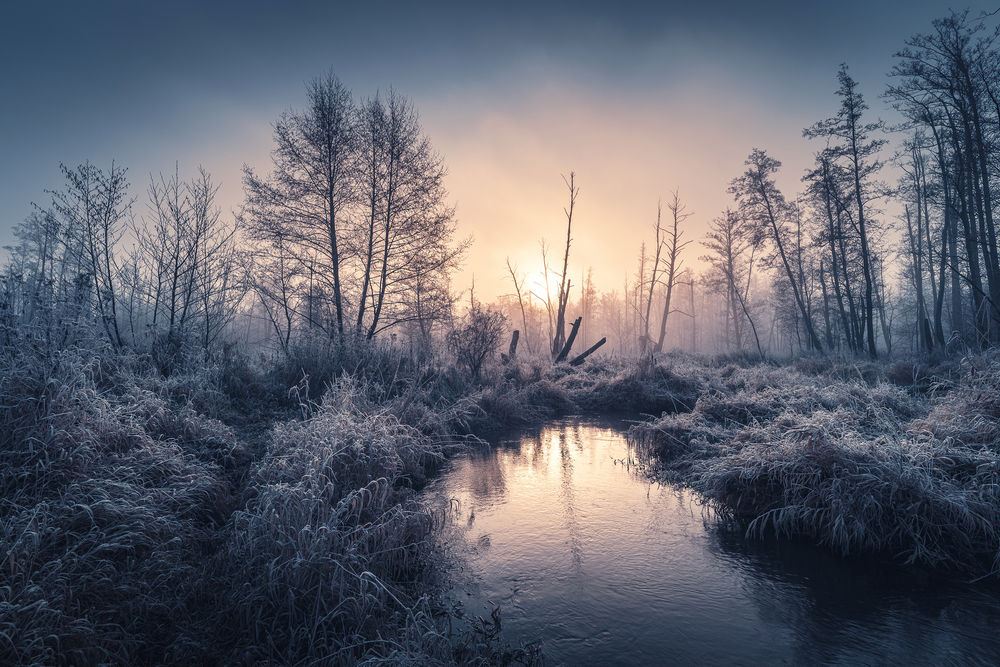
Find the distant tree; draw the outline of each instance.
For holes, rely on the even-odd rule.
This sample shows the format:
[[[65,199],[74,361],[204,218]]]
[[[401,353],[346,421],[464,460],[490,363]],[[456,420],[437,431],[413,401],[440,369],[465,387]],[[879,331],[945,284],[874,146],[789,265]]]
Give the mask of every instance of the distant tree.
[[[586,272],[581,281],[580,311],[583,318],[580,331],[581,347],[588,347],[592,341],[591,336],[591,332],[592,323],[597,297],[597,291],[592,274],[592,267],[588,267]]]
[[[623,303],[628,343],[626,347],[631,351],[650,352],[652,348],[652,340],[646,332],[648,319],[645,315],[648,305],[650,312],[653,295],[645,289],[652,281],[651,271],[647,269],[650,263],[646,242],[642,240],[637,260],[637,269],[630,282],[628,273],[626,273],[623,288]]]
[[[686,211],[686,206],[680,202],[679,191],[675,190],[668,205],[671,218],[670,226],[665,230],[664,244],[666,253],[664,259],[665,291],[664,306],[661,318],[659,333],[655,349],[657,353],[662,352],[665,340],[668,317],[671,312],[671,302],[674,288],[683,263],[681,255],[683,250],[691,241],[683,241],[683,232],[679,225],[693,214]]]
[[[544,305],[547,317],[548,333],[548,340],[550,351],[550,355],[555,340],[554,317],[554,306],[552,302],[551,291],[549,279],[550,273],[550,269],[548,261],[548,248],[544,238],[540,242],[540,249],[543,268],[542,273],[543,283],[539,287],[543,289],[543,295],[540,295],[533,291],[531,293],[534,297]]]
[[[447,336],[447,343],[457,362],[467,368],[472,377],[479,378],[484,364],[496,356],[503,337],[506,325],[506,319],[501,313],[477,305],[470,308],[457,325]]]
[[[707,277],[708,286],[714,292],[723,296],[726,304],[727,334],[731,325],[736,350],[742,349],[743,341],[744,321],[750,326],[758,352],[763,359],[764,354],[753,317],[748,303],[755,258],[761,242],[761,236],[757,230],[752,229],[738,212],[726,208],[723,214],[713,220],[702,244],[711,252],[700,259],[709,263],[711,270]]]
[[[525,339],[525,344],[529,351],[533,353],[529,331],[525,300],[526,295],[524,289],[525,275],[517,273],[516,267],[512,266],[509,257],[505,261],[514,286],[522,321],[522,334]]]
[[[62,307],[66,307],[67,287],[66,271],[69,257],[74,253],[58,219],[51,210],[44,210],[36,206],[26,220],[16,225],[12,231],[17,244],[7,249],[11,252],[5,270],[5,285],[8,289],[8,300],[4,301],[5,316],[16,317],[23,326],[41,325],[47,334],[67,316],[68,312],[56,312]]]
[[[910,202],[904,203],[906,254],[909,265],[908,269],[916,304],[916,327],[921,346],[931,352],[937,344],[943,346],[945,342],[939,313],[935,307],[935,337],[931,325],[931,309],[927,306],[924,282],[928,276],[932,294],[932,304],[938,304],[938,292],[935,276],[933,250],[930,240],[930,221],[926,213],[927,186],[925,173],[926,167],[921,137],[918,133],[906,146],[909,159],[900,163],[903,170],[899,191]],[[925,265],[929,275],[925,275]]]
[[[568,261],[572,235],[572,223],[575,203],[579,193],[579,188],[575,186],[575,172],[571,171],[568,179],[564,176],[564,181],[569,191],[569,199],[568,206],[563,210],[567,223],[567,228],[562,271],[559,275],[560,280],[555,317],[555,328],[551,343],[552,355],[554,359],[561,351],[566,341],[565,331],[566,319],[565,314],[571,288],[571,281],[568,276]]]
[[[253,255],[253,265],[251,266],[249,286],[257,296],[281,350],[287,356],[290,352],[290,345],[297,315],[296,306],[296,266],[280,234],[271,239],[271,243],[263,244]]]

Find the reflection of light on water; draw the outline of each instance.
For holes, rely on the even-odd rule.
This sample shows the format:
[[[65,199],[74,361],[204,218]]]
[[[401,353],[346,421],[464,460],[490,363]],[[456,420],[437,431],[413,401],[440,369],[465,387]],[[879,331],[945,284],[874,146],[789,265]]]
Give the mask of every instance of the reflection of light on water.
[[[583,551],[580,536],[580,531],[577,523],[574,503],[573,476],[573,466],[572,455],[569,450],[569,438],[565,426],[558,432],[552,434],[550,449],[555,449],[556,443],[558,444],[560,467],[560,483],[562,511],[566,530],[569,536],[569,546],[577,573],[580,574],[582,570],[582,559]],[[577,436],[576,441],[579,442],[579,430],[573,435]]]
[[[703,662],[870,662],[885,654],[894,662],[976,662],[1000,660],[1000,649],[991,629],[1000,619],[999,598],[976,589],[940,591],[923,578],[891,572],[872,564],[849,562],[801,545],[747,544],[739,531],[720,529],[688,490],[649,484],[635,467],[622,464],[631,458],[622,435],[607,424],[564,420],[539,431],[453,461],[427,492],[457,499],[460,512],[447,539],[459,552],[468,581],[458,582],[470,613],[489,614],[489,600],[501,604],[505,635],[512,641],[542,639],[548,657],[569,663]]]

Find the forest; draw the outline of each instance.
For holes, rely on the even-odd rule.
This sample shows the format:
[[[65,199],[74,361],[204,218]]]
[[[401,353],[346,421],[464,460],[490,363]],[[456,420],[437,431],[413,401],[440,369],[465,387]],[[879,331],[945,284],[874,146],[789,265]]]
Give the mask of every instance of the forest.
[[[829,116],[790,131],[815,150],[797,192],[781,189],[782,163],[765,148],[751,148],[713,212],[691,211],[679,189],[659,201],[620,285],[598,285],[574,246],[587,198],[587,173],[564,172],[565,209],[549,212],[565,231],[555,242],[540,239],[538,277],[513,263],[477,270],[506,273],[508,294],[486,302],[456,278],[471,245],[446,188],[448,172],[411,100],[395,90],[355,94],[332,71],[315,78],[272,126],[271,164],[242,167],[242,205],[230,215],[218,203],[219,184],[206,169],[186,170],[190,156],[143,180],[118,163],[60,165],[62,176],[16,227],[0,275],[0,660],[10,664],[537,664],[545,649],[500,635],[502,608],[491,618],[471,618],[444,601],[448,575],[435,541],[454,513],[420,494],[451,458],[489,445],[495,435],[569,415],[619,415],[629,418],[628,441],[644,477],[697,492],[706,511],[752,540],[804,541],[841,556],[888,559],[897,568],[924,568],[992,586],[1000,570],[1000,269],[1000,34],[992,21],[966,11],[942,17],[896,49],[881,100],[903,120],[888,125],[868,106],[847,64],[830,73]],[[704,235],[692,232],[693,216],[712,219]]]

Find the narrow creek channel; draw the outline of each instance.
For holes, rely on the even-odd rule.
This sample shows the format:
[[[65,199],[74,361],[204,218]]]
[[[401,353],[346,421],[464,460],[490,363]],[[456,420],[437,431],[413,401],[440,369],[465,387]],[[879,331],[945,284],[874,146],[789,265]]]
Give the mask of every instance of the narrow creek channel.
[[[494,446],[453,459],[424,492],[432,503],[452,499],[456,519],[440,538],[453,561],[454,594],[469,614],[488,616],[493,604],[500,605],[504,638],[512,643],[540,641],[547,660],[559,664],[999,664],[1000,656],[1000,588],[992,584],[976,584],[866,559],[845,559],[806,545],[748,541],[705,513],[688,490],[652,484],[632,465],[623,422],[571,418],[500,440]]]

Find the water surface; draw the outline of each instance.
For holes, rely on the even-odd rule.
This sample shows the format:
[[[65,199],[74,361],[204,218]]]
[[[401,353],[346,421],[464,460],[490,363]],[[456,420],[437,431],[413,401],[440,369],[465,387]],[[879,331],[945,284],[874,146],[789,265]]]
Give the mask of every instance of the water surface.
[[[454,556],[454,592],[469,613],[487,616],[494,603],[501,607],[504,637],[513,643],[539,641],[548,660],[567,664],[1000,664],[1000,592],[996,586],[975,585],[868,559],[843,559],[806,545],[750,542],[706,514],[691,493],[671,486],[651,485],[633,464],[621,422],[569,419],[498,442],[496,446],[455,458],[425,492],[432,498],[454,498],[455,525],[444,533],[445,546]]]

